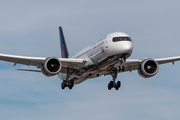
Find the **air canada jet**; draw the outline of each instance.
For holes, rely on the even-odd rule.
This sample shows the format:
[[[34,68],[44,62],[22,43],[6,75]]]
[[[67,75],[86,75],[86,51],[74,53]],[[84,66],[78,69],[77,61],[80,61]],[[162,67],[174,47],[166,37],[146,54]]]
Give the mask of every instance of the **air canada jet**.
[[[14,67],[16,64],[20,64],[37,67],[37,70],[19,69],[18,70],[24,71],[39,72],[43,73],[43,74],[48,77],[57,75],[63,81],[60,88],[64,89],[67,87],[72,90],[74,84],[78,84],[88,79],[99,77],[103,75],[111,75],[112,79],[107,86],[110,91],[112,88],[119,89],[122,83],[119,81],[116,82],[117,76],[118,73],[130,71],[137,70],[140,76],[147,78],[151,77],[157,74],[159,67],[159,65],[172,62],[173,63],[180,60],[180,56],[164,58],[154,59],[147,58],[143,59],[128,59],[133,51],[133,46],[132,39],[126,33],[120,32],[111,33],[104,38],[92,44],[76,54],[72,56],[69,55],[62,28],[63,27],[59,27],[60,43],[61,48],[61,52],[62,58],[50,57],[32,57],[12,55],[4,54],[0,54],[0,60],[14,63]]]

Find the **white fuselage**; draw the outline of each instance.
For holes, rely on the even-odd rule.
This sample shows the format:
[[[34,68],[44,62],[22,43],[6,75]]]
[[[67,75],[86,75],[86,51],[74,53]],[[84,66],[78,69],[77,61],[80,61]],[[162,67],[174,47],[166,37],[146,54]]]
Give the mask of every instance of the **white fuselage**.
[[[121,32],[118,32],[110,34],[108,36],[87,47],[81,51],[74,55],[69,58],[82,58],[86,59],[87,63],[86,66],[88,67],[92,67],[93,65],[93,68],[88,70],[81,75],[79,76],[74,74],[69,78],[71,79],[75,78],[74,81],[75,84],[82,82],[87,79],[101,76],[102,75],[107,72],[109,66],[117,63],[119,58],[123,58],[126,59],[131,55],[133,48],[133,46],[132,41],[127,40],[126,38],[130,39],[130,37],[126,34]],[[62,74],[58,76],[63,80],[65,80],[66,76],[66,74]],[[125,38],[125,40],[119,40],[118,36],[119,37]],[[117,39],[117,40],[115,39],[116,37]],[[117,41],[118,40],[120,41]],[[89,75],[90,74],[92,75]]]

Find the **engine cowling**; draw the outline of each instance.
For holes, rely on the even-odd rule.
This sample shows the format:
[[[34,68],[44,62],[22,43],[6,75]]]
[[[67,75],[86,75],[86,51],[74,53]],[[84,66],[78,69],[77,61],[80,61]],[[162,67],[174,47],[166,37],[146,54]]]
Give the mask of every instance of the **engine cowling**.
[[[144,59],[139,66],[138,71],[139,75],[145,78],[154,77],[152,76],[156,75],[159,69],[158,63],[156,61],[152,59]]]
[[[62,67],[61,61],[57,58],[53,57],[48,57],[50,58],[46,58],[46,60],[44,62],[42,67],[41,68],[42,73],[47,76],[49,77],[52,76],[57,75],[60,71]]]

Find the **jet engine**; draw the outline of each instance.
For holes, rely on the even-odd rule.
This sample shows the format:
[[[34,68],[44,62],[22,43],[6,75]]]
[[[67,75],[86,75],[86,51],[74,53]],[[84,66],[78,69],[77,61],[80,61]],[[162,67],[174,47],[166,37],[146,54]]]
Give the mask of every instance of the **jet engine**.
[[[56,75],[59,73],[62,67],[61,62],[58,58],[53,57],[49,57],[48,59],[47,57],[43,64],[41,68],[42,73],[48,77]]]
[[[152,77],[157,74],[157,73],[159,69],[158,63],[154,60],[152,59],[144,59],[140,64],[138,70],[139,75],[142,77],[147,78]]]

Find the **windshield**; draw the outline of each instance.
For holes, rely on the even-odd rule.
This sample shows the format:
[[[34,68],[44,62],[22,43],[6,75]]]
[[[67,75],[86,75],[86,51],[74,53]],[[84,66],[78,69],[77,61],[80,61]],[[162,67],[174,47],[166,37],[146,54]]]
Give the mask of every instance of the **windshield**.
[[[130,37],[114,37],[113,40],[113,42],[124,41],[132,41]]]

